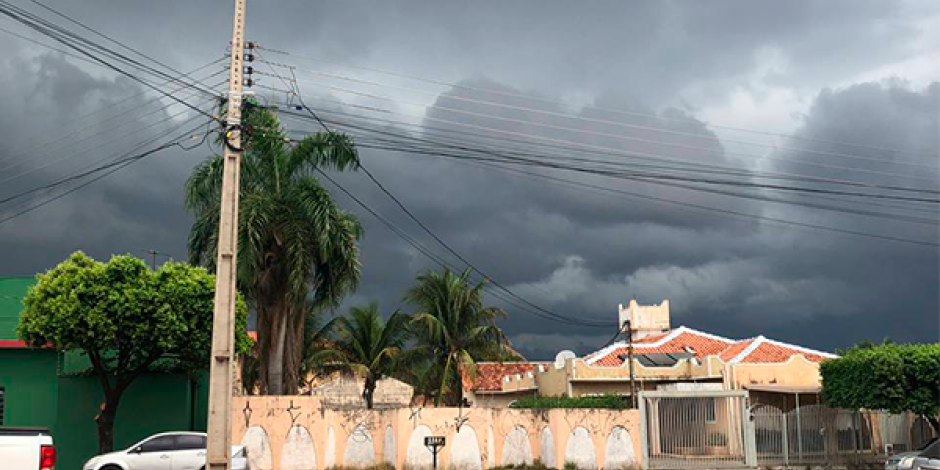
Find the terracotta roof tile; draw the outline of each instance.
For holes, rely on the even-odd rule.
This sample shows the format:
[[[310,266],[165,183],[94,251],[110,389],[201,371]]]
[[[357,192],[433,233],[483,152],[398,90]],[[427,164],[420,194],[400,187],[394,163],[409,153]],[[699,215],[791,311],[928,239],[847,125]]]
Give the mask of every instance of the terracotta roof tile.
[[[787,346],[783,344],[768,342],[761,342],[757,347],[744,357],[740,359],[740,363],[778,363],[785,362],[795,355],[801,354],[808,360],[814,362],[820,362],[829,358],[823,355]]]
[[[719,356],[723,361],[727,362],[731,360],[735,357],[742,352],[754,342],[754,339],[749,339],[736,342],[721,352]]]
[[[649,335],[635,341],[634,344],[645,343],[649,343],[658,341],[666,336],[671,332],[667,331],[666,332],[654,334]]]
[[[529,372],[535,372],[539,365],[546,365],[550,364],[546,362],[506,362],[502,363],[488,362],[479,362],[477,365],[477,376],[472,382],[468,376],[463,376],[462,381],[465,389],[480,391],[497,391],[502,389],[502,385],[504,377],[520,374],[525,374]]]
[[[688,347],[698,360],[710,355],[716,355],[728,348],[733,341],[689,329],[685,329],[667,341],[668,334],[663,336],[656,340],[650,341],[634,342],[634,353],[686,353]],[[620,358],[628,353],[627,345],[622,345],[607,352],[601,357],[594,359],[594,354],[588,359],[593,361],[592,365],[603,366],[620,366],[625,361]]]

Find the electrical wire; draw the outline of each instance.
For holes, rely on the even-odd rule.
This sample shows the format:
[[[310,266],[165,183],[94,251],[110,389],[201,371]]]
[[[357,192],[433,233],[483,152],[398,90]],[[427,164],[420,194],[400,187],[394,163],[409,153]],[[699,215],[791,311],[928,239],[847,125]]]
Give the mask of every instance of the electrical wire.
[[[151,99],[136,107],[127,109],[98,122],[94,122],[69,132],[63,132],[68,129],[61,126],[51,127],[43,130],[40,134],[47,135],[54,132],[57,136],[55,139],[38,144],[31,144],[32,148],[14,151],[12,156],[0,160],[0,163],[18,159],[53,144],[67,140],[101,123],[109,122],[127,113],[139,110],[146,106],[163,99],[162,95]],[[152,90],[144,89],[85,114],[76,117],[72,122],[86,123],[92,117],[146,94]],[[192,70],[188,74],[197,73],[222,61],[226,57],[221,57]],[[226,70],[220,70],[204,78],[204,80],[213,78]],[[167,81],[158,86],[166,86],[171,82]],[[173,91],[174,93],[183,89],[183,87]],[[12,166],[6,166],[1,172]]]
[[[713,142],[718,141],[718,136],[657,127],[632,124],[604,119],[588,117],[562,112],[515,105],[406,87],[296,67],[281,63],[265,62],[272,66],[287,67],[294,70],[332,79],[435,97],[437,101],[448,100],[489,106],[509,110],[567,119],[580,122],[625,128],[685,137],[691,137]],[[799,153],[839,157],[847,159],[868,161],[884,164],[891,164],[927,168],[937,170],[937,165],[885,159],[845,153],[762,144],[747,142],[724,138],[723,143],[766,146],[776,151],[789,151]],[[728,151],[722,148],[687,145],[671,142],[633,137],[615,134],[578,129],[579,131],[609,138],[615,138],[657,145],[696,150],[712,153],[749,158],[769,158],[761,155]],[[779,160],[804,164],[813,164],[811,162],[773,157]],[[436,103],[436,109],[446,109]],[[262,75],[271,75],[264,72],[258,72]],[[558,129],[571,129],[559,126]],[[534,122],[533,125],[543,125]]]
[[[648,180],[655,179],[729,185],[752,188],[777,189],[815,194],[831,194],[847,196],[915,202],[937,203],[937,199],[927,198],[914,198],[899,196],[893,196],[793,186],[771,185],[723,180],[697,178],[667,174],[644,172],[630,172],[603,170],[550,163],[515,157],[509,157],[499,152],[487,151],[462,145],[458,146],[446,146],[451,149],[475,151],[502,158],[512,162],[585,172],[604,176],[628,179]],[[371,129],[346,123],[341,125],[352,128],[367,130],[380,134],[402,136],[386,130]],[[737,196],[742,194],[684,185],[680,186],[690,189]],[[773,202],[788,203],[794,203],[789,200],[782,200],[760,195],[750,195],[750,197]],[[799,205],[818,208],[828,208],[807,203],[795,203]],[[923,219],[919,222],[934,224],[934,220]],[[407,136],[409,140],[427,141],[418,138]],[[535,157],[543,157],[536,154],[529,154]],[[868,211],[861,211],[862,214],[868,214]],[[440,141],[433,143],[441,145]],[[288,110],[285,114],[291,114]],[[666,181],[660,184],[668,184]]]
[[[63,36],[70,37],[80,42],[86,43],[99,50],[107,53],[135,66],[176,82],[180,82],[180,80],[140,63],[140,62],[105,48],[77,35],[48,22],[5,1],[0,1],[0,13],[55,40],[111,70],[127,77],[171,99],[187,106],[211,119],[217,118],[169,94],[153,84],[119,67],[108,62],[65,39]],[[190,87],[199,88],[191,84],[183,83]],[[205,91],[210,95],[213,93]]]
[[[115,160],[109,163],[98,166],[92,168],[92,166],[113,157],[112,155],[98,160],[85,167],[85,171],[79,170],[70,175],[46,184],[28,189],[7,197],[0,199],[0,205],[2,205],[34,194],[46,191],[66,184],[72,181],[78,180],[95,173],[103,171],[120,164],[124,162],[124,159]],[[162,137],[163,136],[159,135],[156,137],[149,138],[134,146],[136,150]],[[184,125],[193,119],[189,119],[171,129],[170,132]],[[172,118],[167,118],[154,125],[170,120]]]
[[[835,233],[871,238],[888,241],[898,242],[931,247],[940,246],[936,243],[888,235],[877,234],[855,230],[809,223],[761,215],[757,215],[744,212],[675,200],[642,194],[616,190],[604,187],[596,187],[596,189],[618,193],[646,200],[682,206],[711,212],[735,218],[744,218],[759,223],[766,221],[777,223],[786,226],[824,231]],[[532,174],[549,179],[559,180],[546,175]],[[582,184],[582,182],[568,180],[569,183]]]
[[[804,182],[829,183],[866,188],[870,187],[892,189],[892,186],[887,186],[864,184],[858,185],[847,181],[787,174],[735,169],[726,169],[726,167],[688,163],[676,167],[663,164],[651,164],[632,161],[627,163],[630,158],[625,155],[617,161],[572,157],[568,152],[576,152],[588,155],[611,155],[606,152],[596,152],[569,146],[561,146],[515,139],[454,129],[414,124],[400,121],[340,112],[330,109],[321,108],[316,111],[332,115],[336,115],[348,120],[378,122],[397,128],[404,126],[413,128],[424,136],[432,136],[458,146],[464,146],[468,141],[494,152],[506,154],[591,163],[614,167],[645,168],[657,169],[665,171],[689,171],[697,173],[705,173],[740,176],[754,178]],[[870,206],[889,207],[895,209],[926,212],[932,215],[936,214],[935,208],[906,206],[874,201],[865,201]],[[283,116],[306,119],[306,115],[283,110]],[[481,143],[480,139],[498,142],[499,147],[495,147],[487,142]],[[342,121],[334,120],[333,125],[350,126]],[[818,198],[839,201],[839,199],[817,195]],[[556,152],[565,151],[564,157]],[[555,153],[545,153],[546,148]],[[842,201],[844,203],[855,203],[855,201]],[[540,151],[532,152],[533,147]],[[613,154],[618,157],[623,154]],[[463,136],[470,136],[469,140]]]
[[[710,152],[722,152],[722,150],[678,144],[666,143],[616,134],[580,129],[541,122],[531,121],[454,108],[437,104],[433,107],[436,110],[463,116],[495,120],[506,123],[537,127],[579,135],[589,135],[611,139],[673,146],[691,150]],[[764,161],[776,161],[845,172],[861,173],[924,181],[936,182],[936,178],[893,172],[830,164],[787,159],[776,157],[724,152],[727,155],[736,155]],[[361,97],[419,108],[423,110],[428,108],[427,104],[384,96],[337,86],[319,84],[321,88]],[[684,161],[680,158],[649,152],[630,150],[629,153],[633,155],[672,161]],[[507,131],[492,127],[461,123],[466,126],[488,131],[509,134],[523,134],[518,132]],[[527,134],[529,138],[533,138],[562,143],[579,144],[575,141],[548,137],[537,137]],[[424,119],[443,120],[425,115]],[[596,148],[604,146],[589,145]]]
[[[369,66],[356,65],[345,61],[307,56],[294,53],[284,50],[266,47],[259,45],[255,48],[276,54],[300,59],[337,65],[344,67],[372,72],[451,88],[523,99],[556,105],[561,107],[567,106],[564,102],[554,99],[517,92],[477,87],[459,83],[427,78],[411,74],[402,73]],[[837,145],[866,149],[932,157],[937,157],[936,151],[920,151],[887,146],[882,146],[804,136],[797,134],[776,132],[738,127],[713,123],[705,123],[711,128],[744,133],[809,142]],[[614,114],[644,118],[667,122],[690,123],[698,125],[703,122],[693,118],[677,118],[652,113],[632,111],[600,106],[586,105],[583,109],[600,111]],[[770,148],[777,147],[765,144],[741,142],[746,145],[750,144]],[[710,134],[698,134],[698,135],[711,138]]]
[[[444,268],[459,272],[460,270],[444,259],[436,255],[386,218],[374,210],[323,171],[318,168],[315,170],[324,178],[340,190],[394,233],[400,237],[419,252]],[[534,311],[516,303],[512,299],[502,295],[500,291],[488,290],[493,296],[509,304],[519,307],[520,311],[531,314],[543,319],[568,325],[592,328],[609,328],[610,324],[596,324],[555,314],[547,315],[538,310]],[[487,281],[493,282],[489,277],[483,277]],[[484,284],[485,289],[490,284]]]
[[[564,323],[571,324],[572,319],[555,313],[541,307],[521,297],[482,271],[446,243],[415,215],[396,197],[366,168],[360,163],[360,168],[379,189],[385,194],[414,222],[444,248],[471,269],[501,291],[513,298],[538,311],[541,317]],[[298,87],[296,94],[299,103],[310,115],[314,117],[325,131],[332,132],[328,126],[320,119],[315,112],[306,105]],[[339,185],[321,170],[317,168],[317,171],[371,213],[377,217],[377,214]],[[595,322],[582,319],[578,319],[576,324],[589,327],[607,327],[607,323]]]
[[[40,165],[0,179],[1,184],[41,170],[70,159],[84,155],[147,129],[188,112],[190,112],[188,108],[174,114],[169,115],[158,121],[145,126],[138,127],[134,130],[126,133],[115,132],[128,126],[139,124],[134,120],[139,120],[167,110],[177,104],[172,102],[169,106],[160,106],[142,115],[136,117],[132,120],[128,119],[116,125],[85,136],[69,143],[68,147],[73,148],[104,133],[114,134],[113,138],[97,142],[95,146],[85,149],[80,152],[70,153],[60,158],[48,161]],[[31,160],[24,160],[0,169],[0,173],[5,173],[10,169],[23,164]],[[119,117],[124,116],[127,112],[122,112],[97,125],[103,124]],[[48,152],[32,158],[35,159],[49,154]],[[141,108],[130,108],[128,112],[143,109]]]
[[[179,76],[178,80],[184,78],[192,78],[190,74],[184,73],[169,65],[151,56],[131,47],[120,41],[104,33],[97,29],[93,28],[78,20],[36,0],[30,0],[31,2],[44,9],[104,39],[154,63],[157,64]],[[213,87],[209,87],[199,80],[195,80],[196,83],[211,89]]]
[[[106,171],[95,177],[46,200],[3,218],[0,218],[0,225],[20,217],[61,199],[94,183],[128,166],[149,156],[175,146],[179,146],[183,148],[179,143],[179,139],[184,138],[192,132],[188,132],[171,142],[166,143],[154,148],[100,167],[96,171]],[[197,130],[201,125],[192,130]],[[90,172],[85,175],[94,173]]]

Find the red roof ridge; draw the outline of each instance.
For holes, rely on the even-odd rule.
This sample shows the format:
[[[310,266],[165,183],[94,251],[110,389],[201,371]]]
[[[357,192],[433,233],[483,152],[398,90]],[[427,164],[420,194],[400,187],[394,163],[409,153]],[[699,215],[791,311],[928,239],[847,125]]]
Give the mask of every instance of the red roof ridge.
[[[809,360],[814,361],[837,358],[838,356],[834,354],[772,339],[760,335],[752,339],[754,340],[744,349],[739,352],[727,362],[731,364],[735,364],[743,362],[778,362],[780,361],[754,359],[750,361],[751,356],[763,346],[768,345],[786,350],[789,354],[786,360],[798,354]],[[765,350],[764,354],[774,354]]]
[[[683,325],[670,331],[663,336],[652,342],[633,342],[634,349],[639,349],[656,348],[668,343],[685,333],[729,344],[729,346],[737,342],[736,341],[725,337],[701,331]],[[606,357],[619,349],[628,347],[627,343],[623,341],[619,341],[588,355],[584,359],[585,363],[591,365]]]

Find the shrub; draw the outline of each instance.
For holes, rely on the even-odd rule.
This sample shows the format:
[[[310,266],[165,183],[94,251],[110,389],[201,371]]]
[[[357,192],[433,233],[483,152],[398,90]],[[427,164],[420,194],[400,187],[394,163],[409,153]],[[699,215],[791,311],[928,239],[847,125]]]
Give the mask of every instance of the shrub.
[[[584,409],[588,408],[605,409],[614,409],[618,410],[631,408],[631,401],[628,396],[614,395],[604,395],[602,396],[580,397],[549,397],[541,396],[520,398],[511,404],[509,408],[524,409]]]

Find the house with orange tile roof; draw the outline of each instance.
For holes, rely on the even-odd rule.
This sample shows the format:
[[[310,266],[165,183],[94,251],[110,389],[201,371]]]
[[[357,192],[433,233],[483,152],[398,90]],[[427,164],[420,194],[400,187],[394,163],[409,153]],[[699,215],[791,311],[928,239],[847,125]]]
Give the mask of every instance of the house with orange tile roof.
[[[475,379],[464,378],[465,394],[475,406],[502,407],[521,397],[534,395],[575,397],[609,394],[630,394],[632,380],[638,391],[671,390],[749,390],[753,401],[773,403],[786,409],[789,403],[802,399],[804,403],[817,402],[820,386],[819,363],[837,355],[767,338],[761,335],[751,338],[736,340],[685,326],[671,327],[668,300],[658,305],[640,305],[635,300],[619,307],[620,324],[630,323],[629,336],[582,357],[578,357],[569,351],[560,352],[554,362],[480,363]]]

